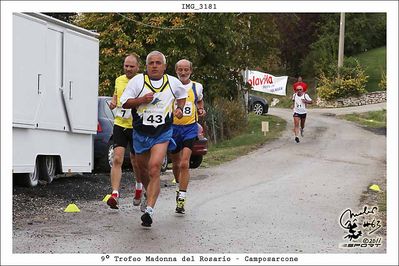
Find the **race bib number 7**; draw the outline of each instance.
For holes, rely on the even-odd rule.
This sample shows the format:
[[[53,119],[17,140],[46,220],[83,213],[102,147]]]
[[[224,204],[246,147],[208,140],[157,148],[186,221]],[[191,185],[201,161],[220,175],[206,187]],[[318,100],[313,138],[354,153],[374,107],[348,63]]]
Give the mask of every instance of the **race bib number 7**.
[[[129,109],[124,109],[120,107],[118,107],[116,111],[116,116],[123,118],[130,118],[131,116],[131,110]]]

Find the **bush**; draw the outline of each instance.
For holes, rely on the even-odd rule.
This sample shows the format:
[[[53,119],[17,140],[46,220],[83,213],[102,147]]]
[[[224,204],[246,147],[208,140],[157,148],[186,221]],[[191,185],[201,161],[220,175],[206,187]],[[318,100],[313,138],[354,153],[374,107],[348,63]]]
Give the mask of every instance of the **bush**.
[[[384,70],[381,75],[381,79],[378,85],[378,87],[382,90],[386,90],[387,86],[386,81],[386,74]]]
[[[214,144],[219,140],[229,139],[237,135],[243,131],[248,124],[246,111],[242,103],[236,100],[228,100],[221,98],[216,98],[212,106],[208,106],[207,111],[206,121],[207,127],[207,133]]]
[[[352,58],[348,58],[345,63],[343,67],[337,68],[328,68],[330,69],[329,73],[325,74],[324,72],[320,74],[319,81],[319,86],[317,89],[317,93],[320,98],[326,100],[334,100],[339,98],[343,98],[353,96],[359,96],[367,92],[365,88],[367,83],[368,77],[365,72],[362,68],[357,60]]]

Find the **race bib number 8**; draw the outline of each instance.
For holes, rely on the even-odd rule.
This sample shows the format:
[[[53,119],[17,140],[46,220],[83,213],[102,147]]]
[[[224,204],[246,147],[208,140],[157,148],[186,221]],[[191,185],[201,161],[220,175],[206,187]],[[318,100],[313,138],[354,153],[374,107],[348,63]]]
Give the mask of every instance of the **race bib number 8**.
[[[120,107],[118,107],[116,111],[116,116],[123,118],[125,118],[126,119],[131,117],[131,110],[129,109],[124,109]]]
[[[191,116],[192,114],[192,102],[186,102],[184,107],[183,110],[183,116]]]

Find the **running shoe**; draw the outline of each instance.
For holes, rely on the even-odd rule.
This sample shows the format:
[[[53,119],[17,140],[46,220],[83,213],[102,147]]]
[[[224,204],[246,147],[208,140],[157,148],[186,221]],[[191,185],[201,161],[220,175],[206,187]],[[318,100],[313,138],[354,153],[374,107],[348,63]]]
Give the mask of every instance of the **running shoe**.
[[[178,198],[176,206],[176,208],[175,212],[177,213],[184,214],[185,212],[184,206],[185,204],[185,199],[183,198]]]
[[[133,205],[135,206],[139,206],[141,202],[143,192],[142,194],[142,190],[137,190],[136,188],[134,197],[133,201]]]
[[[305,136],[304,135],[304,130],[305,129],[301,128],[300,133],[301,133],[301,137]]]
[[[301,142],[300,141],[298,137],[295,137],[296,144],[297,143]]]
[[[111,209],[118,209],[118,195],[115,193],[111,194],[111,195],[107,201],[107,205],[110,206]]]
[[[145,192],[142,198],[140,208],[141,212],[145,212],[145,210],[147,206],[147,197]]]
[[[141,217],[142,222],[141,225],[145,227],[151,227],[152,222],[153,222],[151,217],[149,213],[147,212],[145,212]]]

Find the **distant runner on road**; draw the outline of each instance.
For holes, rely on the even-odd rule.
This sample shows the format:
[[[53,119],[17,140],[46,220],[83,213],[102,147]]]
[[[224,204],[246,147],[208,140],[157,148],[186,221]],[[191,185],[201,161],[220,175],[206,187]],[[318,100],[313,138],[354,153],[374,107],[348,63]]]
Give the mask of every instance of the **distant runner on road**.
[[[308,91],[307,90],[308,85],[304,82],[303,81],[302,77],[300,76],[298,76],[297,81],[293,84],[293,88],[294,92],[296,92],[298,87],[298,86],[302,87],[303,91],[304,92]]]
[[[293,104],[293,108],[294,128],[293,130],[294,132],[296,144],[300,142],[299,138],[299,134],[300,132],[302,138],[304,135],[304,131],[307,112],[306,107],[307,104],[311,104],[312,100],[308,94],[304,92],[302,85],[298,85],[296,88],[296,92],[294,93],[292,98]]]

